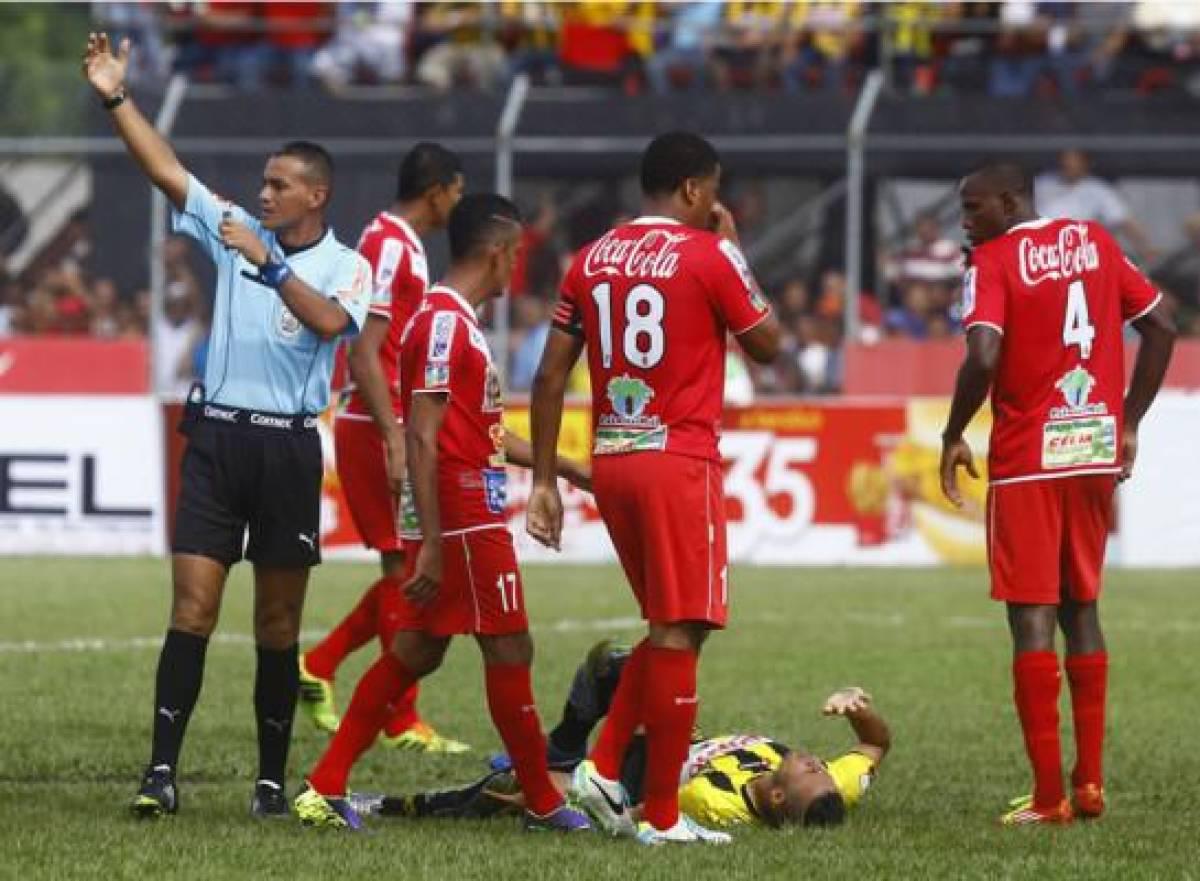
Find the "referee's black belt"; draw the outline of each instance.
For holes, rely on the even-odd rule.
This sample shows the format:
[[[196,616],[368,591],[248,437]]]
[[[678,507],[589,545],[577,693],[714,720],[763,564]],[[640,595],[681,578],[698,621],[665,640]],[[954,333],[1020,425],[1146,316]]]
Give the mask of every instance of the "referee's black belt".
[[[207,403],[202,405],[200,416],[207,421],[236,426],[298,432],[315,430],[319,420],[318,416],[307,414],[297,414],[289,415],[270,413],[243,408],[235,408]]]

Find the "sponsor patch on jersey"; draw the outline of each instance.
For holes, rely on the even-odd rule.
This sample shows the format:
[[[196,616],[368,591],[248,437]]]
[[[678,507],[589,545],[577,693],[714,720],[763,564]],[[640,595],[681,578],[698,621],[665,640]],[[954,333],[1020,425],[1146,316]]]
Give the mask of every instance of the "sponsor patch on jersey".
[[[977,267],[970,267],[965,274],[962,286],[962,296],[961,315],[964,319],[970,316],[974,312],[976,301],[976,285]]]
[[[430,389],[448,387],[450,379],[450,370],[448,364],[428,364],[425,369],[425,378],[424,387]]]
[[[507,471],[503,469],[486,469],[482,471],[486,506],[489,513],[494,514],[502,514],[506,511],[507,497]]]
[[[374,303],[391,303],[391,288],[394,281],[399,262],[403,252],[403,244],[399,239],[388,238],[383,241],[375,274],[373,300]]]
[[[1045,423],[1043,429],[1042,468],[1046,470],[1115,464],[1117,456],[1116,420],[1114,416],[1099,416],[1101,417],[1052,421]]]
[[[613,418],[606,420],[602,417],[602,421],[626,425],[656,425],[658,421],[657,417],[644,417],[644,411],[655,395],[654,391],[644,380],[625,374],[610,378],[606,388],[606,395],[613,410],[612,414],[603,414]]]
[[[403,483],[399,506],[399,534],[405,538],[421,538],[421,530],[416,508],[414,495],[411,481],[406,479]]]
[[[593,455],[606,455],[642,451],[661,451],[666,449],[668,436],[667,426],[662,426],[647,430],[621,428],[601,425],[596,431],[593,451]]]
[[[453,312],[447,312],[443,311],[436,314],[433,319],[428,348],[428,361],[435,363],[443,363],[448,362],[452,345],[457,317]]]
[[[1089,398],[1097,382],[1094,376],[1081,366],[1077,366],[1063,375],[1055,384],[1055,388],[1062,394],[1066,406],[1052,408],[1049,415],[1052,420],[1065,419],[1073,417],[1107,415],[1107,405],[1103,403],[1090,403]]]
[[[724,239],[719,242],[718,248],[732,266],[747,290],[748,295],[755,308],[761,311],[766,309],[767,305],[760,294],[752,273],[743,253],[734,243]]]
[[[493,413],[503,411],[503,395],[499,373],[495,367],[489,362],[486,367],[484,382],[484,398],[482,404],[482,411],[486,413]]]

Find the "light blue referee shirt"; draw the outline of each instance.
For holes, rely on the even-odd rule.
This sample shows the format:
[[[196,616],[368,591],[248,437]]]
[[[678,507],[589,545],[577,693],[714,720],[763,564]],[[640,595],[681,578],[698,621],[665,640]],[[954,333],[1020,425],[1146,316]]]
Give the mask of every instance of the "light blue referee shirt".
[[[329,403],[331,375],[338,339],[323,340],[300,323],[276,291],[245,276],[256,276],[259,270],[234,249],[225,248],[220,239],[219,226],[225,212],[254,231],[271,250],[273,262],[285,259],[293,273],[315,290],[338,301],[351,317],[344,336],[356,335],[365,322],[370,300],[371,266],[360,254],[338,242],[330,229],[312,246],[288,253],[269,230],[243,208],[220,199],[190,174],[184,211],[172,211],[173,230],[196,239],[217,267],[217,283],[205,379],[207,401],[234,407],[291,415],[321,413]]]

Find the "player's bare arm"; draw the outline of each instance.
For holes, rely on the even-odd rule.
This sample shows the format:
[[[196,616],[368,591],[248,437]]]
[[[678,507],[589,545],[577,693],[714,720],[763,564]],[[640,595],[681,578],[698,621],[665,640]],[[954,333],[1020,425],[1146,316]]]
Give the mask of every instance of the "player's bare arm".
[[[403,431],[394,414],[387,383],[380,361],[379,352],[390,330],[390,318],[370,313],[361,334],[349,345],[347,363],[350,374],[369,413],[384,442],[389,486],[394,495],[399,496],[402,492],[406,463]]]
[[[560,549],[563,511],[556,481],[557,467],[557,448],[562,416],[563,402],[569,374],[583,349],[584,340],[560,330],[551,328],[533,384],[531,407],[533,483],[527,511],[527,532],[542,545],[556,549]]]
[[[967,355],[957,375],[954,394],[947,423],[942,435],[943,441],[940,468],[941,487],[945,497],[957,507],[962,507],[962,497],[957,485],[957,472],[959,467],[965,468],[970,476],[977,479],[979,475],[975,466],[971,449],[963,437],[966,428],[985,401],[990,390],[999,361],[1002,338],[1001,334],[991,327],[976,325],[969,330],[967,340]]]
[[[1157,394],[1170,361],[1176,334],[1173,322],[1161,300],[1150,312],[1134,321],[1133,325],[1141,339],[1129,388],[1124,403],[1124,423],[1120,480],[1127,480],[1132,474],[1137,454],[1137,432],[1141,421]]]
[[[879,764],[891,749],[891,732],[886,722],[873,706],[871,696],[860,687],[848,687],[836,691],[827,698],[822,711],[825,716],[843,716],[848,720],[859,742],[854,749],[871,759],[875,764]]]
[[[188,173],[166,140],[162,138],[136,106],[126,91],[125,79],[131,50],[129,38],[123,39],[114,54],[108,33],[91,33],[88,38],[82,64],[85,77],[102,100],[110,104],[122,98],[110,111],[114,127],[131,155],[150,180],[178,210],[182,210],[186,203]]]
[[[437,482],[438,460],[438,437],[448,404],[448,396],[443,393],[414,393],[407,430],[406,443],[414,502],[423,540],[416,560],[414,573],[403,587],[410,600],[420,604],[428,603],[435,597],[442,579],[441,521]]]
[[[324,339],[333,339],[345,331],[351,320],[349,313],[336,301],[321,294],[299,278],[295,273],[287,271],[284,280],[276,285],[272,284],[291,312],[308,329]],[[237,251],[253,265],[261,270],[269,265],[273,265],[269,248],[254,231],[228,214],[222,220],[218,232],[223,243],[227,247]]]
[[[739,346],[751,359],[760,364],[769,364],[779,356],[782,342],[782,328],[774,313],[768,315],[751,328],[736,337]]]
[[[591,492],[591,470],[589,465],[571,458],[559,455],[556,459],[556,474],[572,485],[584,491]],[[505,454],[508,462],[519,467],[532,468],[533,462],[533,451],[529,441],[510,431],[505,431]]]

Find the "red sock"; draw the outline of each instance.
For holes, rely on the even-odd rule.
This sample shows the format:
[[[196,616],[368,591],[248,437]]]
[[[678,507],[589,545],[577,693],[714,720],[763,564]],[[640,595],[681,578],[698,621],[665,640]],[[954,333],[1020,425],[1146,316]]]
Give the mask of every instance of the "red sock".
[[[335,735],[308,779],[315,791],[328,796],[344,796],[350,770],[361,754],[372,745],[391,713],[393,702],[416,682],[416,678],[392,653],[385,653],[370,667],[359,681],[349,705]]]
[[[611,780],[619,779],[625,752],[637,728],[643,721],[643,684],[646,659],[650,648],[647,640],[643,640],[635,647],[622,671],[618,686],[614,694],[604,723],[589,756],[601,775]]]
[[[1026,748],[1034,774],[1034,808],[1047,809],[1059,806],[1064,797],[1059,729],[1058,703],[1061,680],[1057,656],[1053,651],[1023,652],[1013,662],[1014,698],[1023,731]]]
[[[515,772],[523,792],[528,810],[539,815],[545,815],[557,809],[563,802],[562,796],[551,781],[546,760],[546,742],[532,693],[530,667],[522,665],[486,665],[485,670],[486,691],[489,710],[494,724],[512,761]]]
[[[698,709],[698,699],[696,690],[698,655],[695,651],[650,647],[647,654],[645,673],[644,715],[647,741],[647,757],[644,784],[644,819],[658,830],[670,829],[679,819],[678,793],[681,770],[687,758],[692,732]]]
[[[393,702],[392,713],[384,728],[384,733],[389,737],[396,737],[418,724],[421,720],[415,704],[419,694],[419,682],[414,681],[412,685]]]
[[[352,611],[317,645],[303,654],[305,667],[312,675],[325,679],[332,679],[344,659],[378,634],[378,594],[390,580],[383,576],[366,590]]]
[[[1077,787],[1086,784],[1102,785],[1102,763],[1108,666],[1108,654],[1103,651],[1082,655],[1070,655],[1064,660],[1071,696],[1076,746],[1076,762],[1072,775],[1072,784]]]

